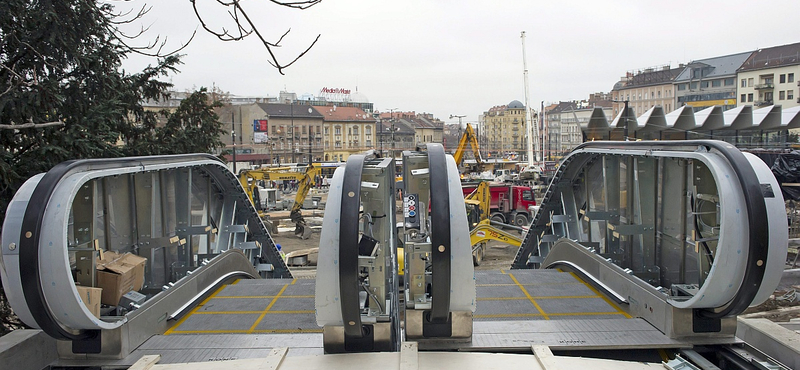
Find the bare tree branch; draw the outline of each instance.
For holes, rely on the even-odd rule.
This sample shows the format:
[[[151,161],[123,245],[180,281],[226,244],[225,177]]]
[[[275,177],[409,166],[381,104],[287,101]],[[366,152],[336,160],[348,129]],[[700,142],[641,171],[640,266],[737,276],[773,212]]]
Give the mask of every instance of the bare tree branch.
[[[227,13],[236,24],[238,29],[238,34],[231,34],[227,29],[223,28],[219,31],[212,30],[205,21],[197,8],[196,0],[189,0],[192,4],[196,16],[205,30],[223,41],[237,41],[243,39],[251,34],[255,34],[265,47],[270,56],[269,64],[276,68],[280,74],[284,74],[283,70],[293,64],[308,52],[316,43],[319,39],[321,35],[318,34],[314,41],[301,53],[290,62],[283,64],[279,62],[272,48],[281,47],[281,43],[291,30],[284,32],[276,42],[267,41],[242,7],[239,0],[216,0],[218,4],[228,7],[232,7],[234,10]],[[278,5],[301,10],[306,9],[321,2],[321,0],[284,1],[274,0],[269,1]],[[240,19],[240,15],[243,18],[244,22]]]
[[[14,124],[13,122],[10,124],[0,124],[0,129],[20,129],[37,128],[41,128],[57,126],[65,126],[65,123],[61,121],[53,121],[55,122],[40,123],[36,123],[30,122],[23,124]]]

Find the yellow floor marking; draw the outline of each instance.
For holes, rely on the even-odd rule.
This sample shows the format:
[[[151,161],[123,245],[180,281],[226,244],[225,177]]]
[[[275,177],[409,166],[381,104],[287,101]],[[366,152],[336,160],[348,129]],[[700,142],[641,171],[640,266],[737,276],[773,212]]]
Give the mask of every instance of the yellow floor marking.
[[[550,320],[548,316],[542,309],[534,299],[528,292],[523,285],[519,283],[519,282],[513,274],[510,273],[508,274],[515,283],[522,291],[525,295],[541,314],[546,320]]]
[[[177,327],[178,327],[186,320],[192,315],[198,311],[204,305],[211,299],[214,297],[226,287],[224,285],[220,287],[209,296],[205,299],[188,313],[182,317],[179,321],[164,333],[164,335],[169,335],[174,332]]]
[[[321,333],[323,329],[263,329],[259,330],[196,330],[174,331],[173,334],[240,334],[263,333]]]
[[[505,270],[501,269],[500,270],[501,274],[506,274]]]
[[[229,284],[231,285],[235,285],[242,279],[236,279],[233,283]]]
[[[249,299],[272,299],[277,296],[217,296],[216,299],[234,299],[238,298]],[[314,295],[284,295],[279,298],[314,298]]]
[[[296,277],[294,280],[293,278],[293,280],[290,284],[290,285],[294,285],[297,281]]]
[[[287,288],[290,284],[285,284],[283,287],[261,314],[249,330],[252,332],[262,320],[268,311],[270,310]]]
[[[613,308],[617,310],[619,314],[623,314],[627,318],[631,318],[633,317],[624,311],[616,304],[604,295],[602,294],[596,289],[591,285],[587,283],[582,281],[574,272],[570,272],[568,273],[574,277],[577,281],[581,282],[589,288],[589,289],[600,297]]]
[[[314,310],[284,310],[280,311],[271,311],[267,312],[261,311],[199,311],[194,314],[209,315],[213,315],[236,314],[263,314],[261,313],[270,314],[305,314],[314,313]]]
[[[582,285],[585,283],[581,282],[566,282],[562,283],[561,282],[557,283],[535,283],[525,284],[523,285],[534,286],[538,286],[559,285]],[[485,287],[489,287],[510,286],[516,286],[519,284],[504,284],[500,283],[502,284],[476,284],[476,286]]]
[[[531,298],[536,299],[580,299],[603,298],[596,295],[586,295],[584,296],[531,296]],[[479,301],[484,301],[507,300],[522,300],[529,299],[526,297],[484,297],[476,299]]]
[[[474,318],[478,319],[483,318],[494,318],[517,317],[537,317],[544,316],[542,317],[555,316],[586,316],[609,315],[614,315],[625,314],[618,312],[576,312],[572,313],[551,313],[546,315],[533,313],[517,313],[495,314],[482,314],[474,315]]]

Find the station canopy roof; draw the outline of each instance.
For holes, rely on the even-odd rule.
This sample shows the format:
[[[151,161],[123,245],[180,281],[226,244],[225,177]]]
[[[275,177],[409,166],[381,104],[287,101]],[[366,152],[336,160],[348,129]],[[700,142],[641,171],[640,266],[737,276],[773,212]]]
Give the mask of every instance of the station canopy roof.
[[[800,128],[800,106],[784,109],[776,105],[758,108],[747,105],[724,111],[721,106],[712,106],[694,113],[691,106],[684,106],[668,113],[664,112],[663,107],[654,106],[637,118],[632,108],[628,109],[627,121],[622,110],[610,123],[600,107],[594,108],[590,119],[580,125],[583,131],[598,133],[605,132],[615,129],[623,129],[628,121],[628,130],[642,133],[669,130],[704,132],[716,130],[738,130],[742,131],[755,130],[773,131]]]

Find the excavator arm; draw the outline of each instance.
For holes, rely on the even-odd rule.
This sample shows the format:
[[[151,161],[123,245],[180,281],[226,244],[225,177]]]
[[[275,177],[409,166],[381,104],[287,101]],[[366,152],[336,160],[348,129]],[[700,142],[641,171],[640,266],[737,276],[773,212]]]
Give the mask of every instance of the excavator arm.
[[[464,132],[461,137],[456,151],[453,156],[457,166],[460,166],[464,158],[464,154],[468,145],[470,146],[474,156],[478,165],[482,165],[482,159],[480,154],[479,147],[476,134],[471,125],[468,123]]]
[[[296,224],[295,234],[303,239],[308,239],[312,231],[307,226],[301,212],[301,208],[310,190],[316,183],[316,179],[320,172],[320,168],[309,164],[304,172],[293,171],[291,167],[286,167],[268,168],[256,170],[244,171],[240,174],[239,179],[241,184],[248,196],[255,205],[257,202],[257,188],[256,181],[263,180],[270,181],[297,180],[299,185],[295,200],[290,212],[290,220]]]
[[[308,239],[311,234],[311,230],[307,225],[302,215],[301,208],[305,199],[311,188],[313,188],[316,183],[316,179],[320,172],[319,168],[309,164],[306,171],[298,181],[299,185],[294,204],[290,212],[290,219],[296,224],[295,234],[303,239]]]

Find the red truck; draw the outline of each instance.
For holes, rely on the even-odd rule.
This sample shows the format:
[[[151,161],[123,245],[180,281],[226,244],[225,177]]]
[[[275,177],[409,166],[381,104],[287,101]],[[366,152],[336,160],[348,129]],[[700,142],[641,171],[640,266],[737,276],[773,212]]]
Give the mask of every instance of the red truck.
[[[528,208],[536,205],[533,190],[527,186],[513,185],[502,183],[491,183],[489,188],[491,196],[490,205],[490,217],[492,221],[497,221],[521,227],[527,227],[531,222],[533,215]],[[462,183],[462,190],[465,197],[477,188],[477,184]]]

